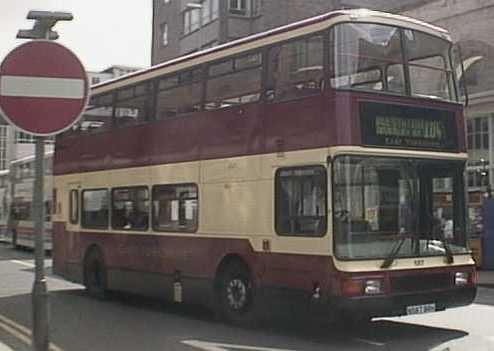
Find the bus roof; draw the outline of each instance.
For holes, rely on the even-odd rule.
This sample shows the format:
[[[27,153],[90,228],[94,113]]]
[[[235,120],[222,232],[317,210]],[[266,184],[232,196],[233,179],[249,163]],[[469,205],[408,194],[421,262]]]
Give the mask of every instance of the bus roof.
[[[236,40],[211,48],[173,59],[148,68],[91,86],[91,94],[99,94],[129,85],[135,84],[163,75],[227,56],[244,52],[277,42],[323,30],[338,23],[347,22],[370,22],[391,25],[408,28],[424,32],[451,41],[451,37],[445,29],[409,17],[365,9],[351,9],[334,11],[283,26]]]

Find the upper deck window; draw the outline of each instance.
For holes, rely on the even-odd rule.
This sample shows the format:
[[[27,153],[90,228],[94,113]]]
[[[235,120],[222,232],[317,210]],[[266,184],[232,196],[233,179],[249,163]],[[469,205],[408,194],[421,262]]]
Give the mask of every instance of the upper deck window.
[[[324,77],[323,66],[323,37],[320,34],[279,45],[274,46],[269,50],[268,61],[268,73],[267,92],[268,98],[278,100],[286,100],[304,96],[320,92],[321,83]]]
[[[405,30],[404,34],[409,62],[411,92],[413,95],[450,100],[454,100],[454,82],[451,68],[450,51],[451,46],[449,42],[423,33],[409,30]]]
[[[165,119],[188,113],[196,112],[201,110],[202,88],[202,80],[203,72],[201,68],[175,73],[160,79],[159,84],[159,90],[157,98],[157,119]]]
[[[107,94],[92,96],[90,100],[89,104],[78,126],[80,130],[84,131],[105,130],[111,128],[112,121],[112,117],[114,112],[114,101],[112,92]]]
[[[223,108],[245,103],[259,101],[261,91],[262,69],[262,57],[260,53],[253,53],[221,62],[212,64],[209,68],[205,107],[209,110]]]
[[[332,38],[331,62],[333,66],[331,83],[334,88],[380,91],[404,95],[411,95],[429,98],[449,100],[456,100],[453,83],[453,76],[450,64],[450,54],[451,42],[420,32],[386,25],[363,23],[346,23],[336,26],[333,31]]]
[[[135,86],[118,90],[116,97],[114,117],[117,125],[120,126],[125,126],[139,124],[151,119],[152,114],[152,87],[150,82],[146,82]]]

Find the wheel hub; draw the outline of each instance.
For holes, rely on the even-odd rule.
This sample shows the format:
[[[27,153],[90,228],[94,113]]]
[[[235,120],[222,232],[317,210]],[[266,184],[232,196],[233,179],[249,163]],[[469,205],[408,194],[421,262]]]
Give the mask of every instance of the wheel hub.
[[[247,300],[247,287],[245,283],[240,279],[233,279],[228,283],[226,291],[227,298],[229,305],[232,309],[239,310],[245,307]]]

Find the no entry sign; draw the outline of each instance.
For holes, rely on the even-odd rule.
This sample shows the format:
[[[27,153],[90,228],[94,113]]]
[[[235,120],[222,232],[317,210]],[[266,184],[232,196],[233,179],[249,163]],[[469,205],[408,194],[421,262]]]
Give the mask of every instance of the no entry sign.
[[[69,128],[78,121],[86,106],[89,87],[86,72],[79,59],[69,49],[55,42],[40,40],[25,43],[12,50],[6,57],[0,67],[0,112],[7,121],[27,133],[40,136],[46,136],[56,134]]]

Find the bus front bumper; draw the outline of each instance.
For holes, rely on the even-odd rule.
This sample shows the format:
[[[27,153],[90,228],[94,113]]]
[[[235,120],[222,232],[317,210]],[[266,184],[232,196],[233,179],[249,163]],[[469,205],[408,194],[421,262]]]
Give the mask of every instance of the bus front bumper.
[[[332,297],[330,301],[331,306],[345,314],[359,315],[370,317],[386,317],[407,315],[414,311],[421,311],[420,306],[427,306],[426,310],[431,312],[431,306],[433,305],[435,311],[441,311],[448,308],[464,306],[472,303],[476,295],[476,286],[456,287],[451,289],[426,292],[417,292],[413,293],[387,296],[383,295],[356,297],[349,298],[339,297]]]

